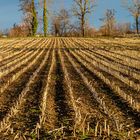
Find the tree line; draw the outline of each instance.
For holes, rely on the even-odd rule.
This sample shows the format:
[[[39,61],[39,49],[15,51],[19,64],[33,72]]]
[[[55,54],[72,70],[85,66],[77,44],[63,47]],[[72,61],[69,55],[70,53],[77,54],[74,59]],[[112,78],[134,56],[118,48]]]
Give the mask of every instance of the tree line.
[[[110,35],[119,34],[123,34],[132,33],[131,27],[131,23],[116,24],[116,11],[113,9],[107,9],[103,17],[100,18],[103,24],[102,25],[98,31],[90,26],[87,19],[90,14],[95,11],[94,10],[95,4],[95,0],[73,0],[73,4],[70,12],[69,10],[63,8],[59,11],[55,13],[49,21],[49,14],[50,12],[48,8],[49,3],[50,1],[53,5],[53,0],[41,0],[37,1],[33,0],[19,0],[19,6],[24,15],[22,23],[19,25],[14,24],[14,26],[10,29],[9,34],[11,36],[36,36],[38,29],[38,25],[41,24],[43,25],[43,30],[45,38],[47,35],[62,36],[91,36],[95,34]],[[140,22],[140,0],[122,0],[123,7],[126,8],[131,15],[134,19],[134,26],[137,34],[139,34]],[[42,13],[42,17],[39,17],[39,8],[41,8]],[[74,18],[74,21],[77,21],[72,23],[72,19],[70,18]],[[50,23],[51,27],[49,29],[48,26]]]

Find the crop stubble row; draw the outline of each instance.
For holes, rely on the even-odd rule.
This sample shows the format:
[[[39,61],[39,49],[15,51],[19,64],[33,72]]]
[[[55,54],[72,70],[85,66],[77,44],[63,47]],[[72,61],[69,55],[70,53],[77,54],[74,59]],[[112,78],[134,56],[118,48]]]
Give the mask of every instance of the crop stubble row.
[[[115,52],[107,52],[105,44],[104,49],[99,46],[95,46],[96,41],[94,39],[92,44],[92,40],[88,39],[62,38],[50,38],[48,39],[33,39],[13,40],[6,43],[2,43],[1,52],[10,55],[1,59],[0,70],[1,70],[0,77],[0,115],[0,133],[4,138],[9,136],[18,137],[22,136],[25,137],[31,137],[31,133],[41,138],[60,135],[64,137],[67,136],[75,136],[82,132],[83,136],[87,133],[93,136],[104,136],[102,135],[112,136],[117,132],[123,131],[128,137],[131,133],[137,135],[140,128],[140,121],[139,96],[137,92],[139,92],[139,83],[140,79],[136,76],[140,73],[138,66],[127,63],[128,58],[121,54],[116,57]],[[134,62],[139,63],[139,58],[132,58]],[[8,52],[12,52],[16,51],[14,54]],[[22,40],[22,44],[18,43]],[[125,74],[126,71],[131,71]]]

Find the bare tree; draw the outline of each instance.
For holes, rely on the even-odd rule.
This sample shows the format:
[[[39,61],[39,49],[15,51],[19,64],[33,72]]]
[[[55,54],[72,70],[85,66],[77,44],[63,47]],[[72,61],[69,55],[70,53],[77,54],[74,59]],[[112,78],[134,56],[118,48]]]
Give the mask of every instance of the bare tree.
[[[81,21],[80,22],[81,33],[84,38],[85,35],[85,19],[88,13],[89,15],[93,9],[94,5],[94,0],[74,0],[74,3],[73,12],[76,17],[79,17],[77,18]]]
[[[85,36],[90,37],[91,37],[95,36],[96,32],[95,28],[91,27],[88,22],[87,24],[86,22],[85,29]]]
[[[23,22],[24,21],[26,25],[27,27],[28,25],[29,35],[35,35],[35,34],[37,30],[38,25],[37,14],[35,5],[34,0],[18,0],[20,1],[20,5],[18,6],[20,6],[20,10],[23,12],[24,16]]]
[[[67,34],[69,31],[70,20],[70,16],[68,11],[64,9],[60,10],[58,17],[58,18],[60,21],[60,35],[63,36],[67,36]]]
[[[8,35],[10,37],[26,37],[28,35],[27,26],[23,23],[22,23],[19,25],[14,24],[12,28],[9,30]]]
[[[56,16],[52,18],[51,29],[51,33],[56,36],[60,36],[60,19],[59,21],[58,16],[57,18]]]
[[[19,4],[20,8],[20,9],[23,13],[24,17],[23,16],[23,21],[26,25],[28,28],[28,30],[29,34],[27,35],[31,35],[32,33],[31,25],[32,19],[32,5],[31,0],[19,0],[20,2],[20,6]]]
[[[68,36],[79,37],[81,36],[81,29],[79,27],[79,22],[76,21],[72,23],[69,25],[69,31],[67,33]]]
[[[104,30],[105,35],[112,35],[113,32],[115,28],[115,10],[113,9],[107,9],[104,17],[99,20],[103,21],[103,25],[102,28],[101,26],[102,30]]]
[[[126,34],[130,34],[132,32],[131,29],[131,23],[127,22],[129,23],[118,23],[116,26],[118,34],[124,35],[125,37]]]
[[[139,24],[140,12],[140,0],[122,0],[123,2],[124,7],[128,9],[128,10],[134,18],[135,19],[135,23],[136,29],[137,34],[139,34],[139,26],[140,22]]]
[[[59,13],[53,18],[52,23],[52,31],[54,35],[55,33],[55,36],[67,36],[70,29],[70,16],[68,11],[64,9],[61,9]]]

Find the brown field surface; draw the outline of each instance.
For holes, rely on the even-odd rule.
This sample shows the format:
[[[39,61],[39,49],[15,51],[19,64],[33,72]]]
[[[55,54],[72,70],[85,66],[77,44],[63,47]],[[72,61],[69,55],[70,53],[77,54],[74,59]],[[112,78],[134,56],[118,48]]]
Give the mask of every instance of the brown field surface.
[[[0,140],[33,140],[31,139],[46,140],[61,139],[68,140],[79,140],[83,139],[94,140],[118,140],[139,139],[140,133],[140,39],[136,38],[116,38],[112,39],[102,38],[14,38],[12,39],[0,39]]]

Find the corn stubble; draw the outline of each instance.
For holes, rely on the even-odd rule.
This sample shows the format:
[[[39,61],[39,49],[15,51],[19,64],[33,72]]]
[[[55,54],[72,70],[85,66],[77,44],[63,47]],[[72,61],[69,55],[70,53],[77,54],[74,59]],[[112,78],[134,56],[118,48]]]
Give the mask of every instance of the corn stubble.
[[[24,38],[22,39],[1,39],[0,42],[0,133],[1,139],[28,139],[76,139],[118,139],[122,140],[131,139],[139,139],[140,133],[140,53],[139,40],[131,38],[113,39],[85,38]]]

